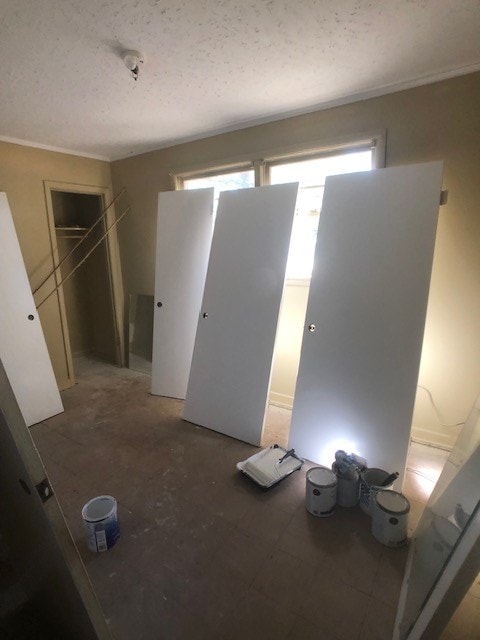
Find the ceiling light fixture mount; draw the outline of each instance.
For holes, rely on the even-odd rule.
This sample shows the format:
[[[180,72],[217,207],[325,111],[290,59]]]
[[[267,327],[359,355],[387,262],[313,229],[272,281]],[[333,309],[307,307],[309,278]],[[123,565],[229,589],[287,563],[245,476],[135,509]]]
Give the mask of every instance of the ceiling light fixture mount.
[[[122,57],[125,67],[130,71],[131,75],[135,81],[138,79],[139,73],[139,65],[144,63],[144,55],[138,51],[134,50],[126,50],[122,53]]]

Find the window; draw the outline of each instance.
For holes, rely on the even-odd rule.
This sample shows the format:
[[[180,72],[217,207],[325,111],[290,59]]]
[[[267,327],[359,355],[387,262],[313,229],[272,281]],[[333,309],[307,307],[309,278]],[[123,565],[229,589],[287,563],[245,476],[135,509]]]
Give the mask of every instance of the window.
[[[303,160],[271,164],[269,170],[270,184],[276,184],[299,181],[299,188],[286,272],[287,279],[307,279],[311,277],[319,219],[322,204],[325,180],[328,175],[344,174],[372,169],[372,150],[365,150],[341,153],[334,155]]]
[[[258,167],[263,164],[263,171],[258,171],[256,184],[276,184],[299,181],[299,191],[293,226],[286,276],[288,280],[309,280],[312,272],[315,246],[326,176],[369,170],[373,168],[374,160],[373,141],[372,144],[362,143],[362,147],[351,148],[331,153],[300,158],[277,158],[254,164]],[[241,168],[234,170],[196,172],[182,177],[177,176],[178,188],[190,189],[214,187],[214,215],[217,208],[219,195],[221,191],[255,186],[255,172],[253,168]]]
[[[249,170],[237,171],[193,178],[183,180],[183,189],[196,189],[214,187],[214,216],[216,213],[220,192],[230,190],[253,187],[255,183],[254,173],[253,168]]]

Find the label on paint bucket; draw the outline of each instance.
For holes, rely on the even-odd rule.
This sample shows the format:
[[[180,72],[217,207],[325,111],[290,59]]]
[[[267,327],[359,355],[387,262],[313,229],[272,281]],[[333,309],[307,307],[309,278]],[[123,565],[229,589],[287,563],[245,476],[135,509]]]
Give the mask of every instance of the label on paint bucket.
[[[96,547],[98,551],[103,551],[107,550],[107,546],[106,535],[104,530],[95,533],[96,541]]]

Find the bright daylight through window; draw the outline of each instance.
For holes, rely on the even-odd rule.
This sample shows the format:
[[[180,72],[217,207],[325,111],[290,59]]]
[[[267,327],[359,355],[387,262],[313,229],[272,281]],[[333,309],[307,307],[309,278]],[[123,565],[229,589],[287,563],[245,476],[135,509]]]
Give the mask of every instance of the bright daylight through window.
[[[220,191],[234,190],[243,188],[254,187],[254,171],[252,170],[239,171],[235,172],[219,174],[189,179],[185,179],[183,183],[183,189],[189,189],[214,188],[214,215],[216,213]]]
[[[270,167],[270,184],[275,184],[293,182],[299,182],[299,188],[286,272],[287,279],[307,279],[311,277],[317,233],[326,177],[329,175],[344,174],[372,169],[372,150],[362,150],[362,151],[346,153],[294,162],[276,164]]]
[[[372,149],[343,151],[336,154],[300,160],[278,161],[266,164],[270,184],[300,182],[287,265],[287,280],[307,280],[311,277],[316,239],[326,177],[330,175],[343,174],[370,170],[372,166]],[[254,169],[240,171],[207,175],[183,180],[183,189],[214,188],[214,212],[216,212],[220,191],[252,187],[255,183]]]

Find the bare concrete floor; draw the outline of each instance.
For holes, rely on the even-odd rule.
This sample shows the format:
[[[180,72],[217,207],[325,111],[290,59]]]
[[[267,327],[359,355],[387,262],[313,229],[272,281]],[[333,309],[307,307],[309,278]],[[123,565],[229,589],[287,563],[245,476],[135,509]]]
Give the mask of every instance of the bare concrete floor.
[[[391,636],[408,549],[389,549],[376,542],[370,532],[371,520],[358,509],[339,509],[331,518],[321,519],[309,515],[304,505],[306,466],[269,492],[263,492],[236,471],[235,464],[255,452],[257,448],[182,421],[182,402],[149,395],[150,378],[143,374],[91,361],[82,361],[77,368],[77,385],[62,394],[66,412],[30,429],[116,640],[195,640],[210,639],[293,640],[388,640]],[[91,497],[111,493],[118,500],[122,535],[115,548],[97,555],[86,550],[80,509]],[[413,477],[411,491],[413,513],[412,528],[422,509],[422,494]],[[280,437],[283,427],[275,427],[275,410],[266,439]],[[448,635],[449,640],[476,636]]]

